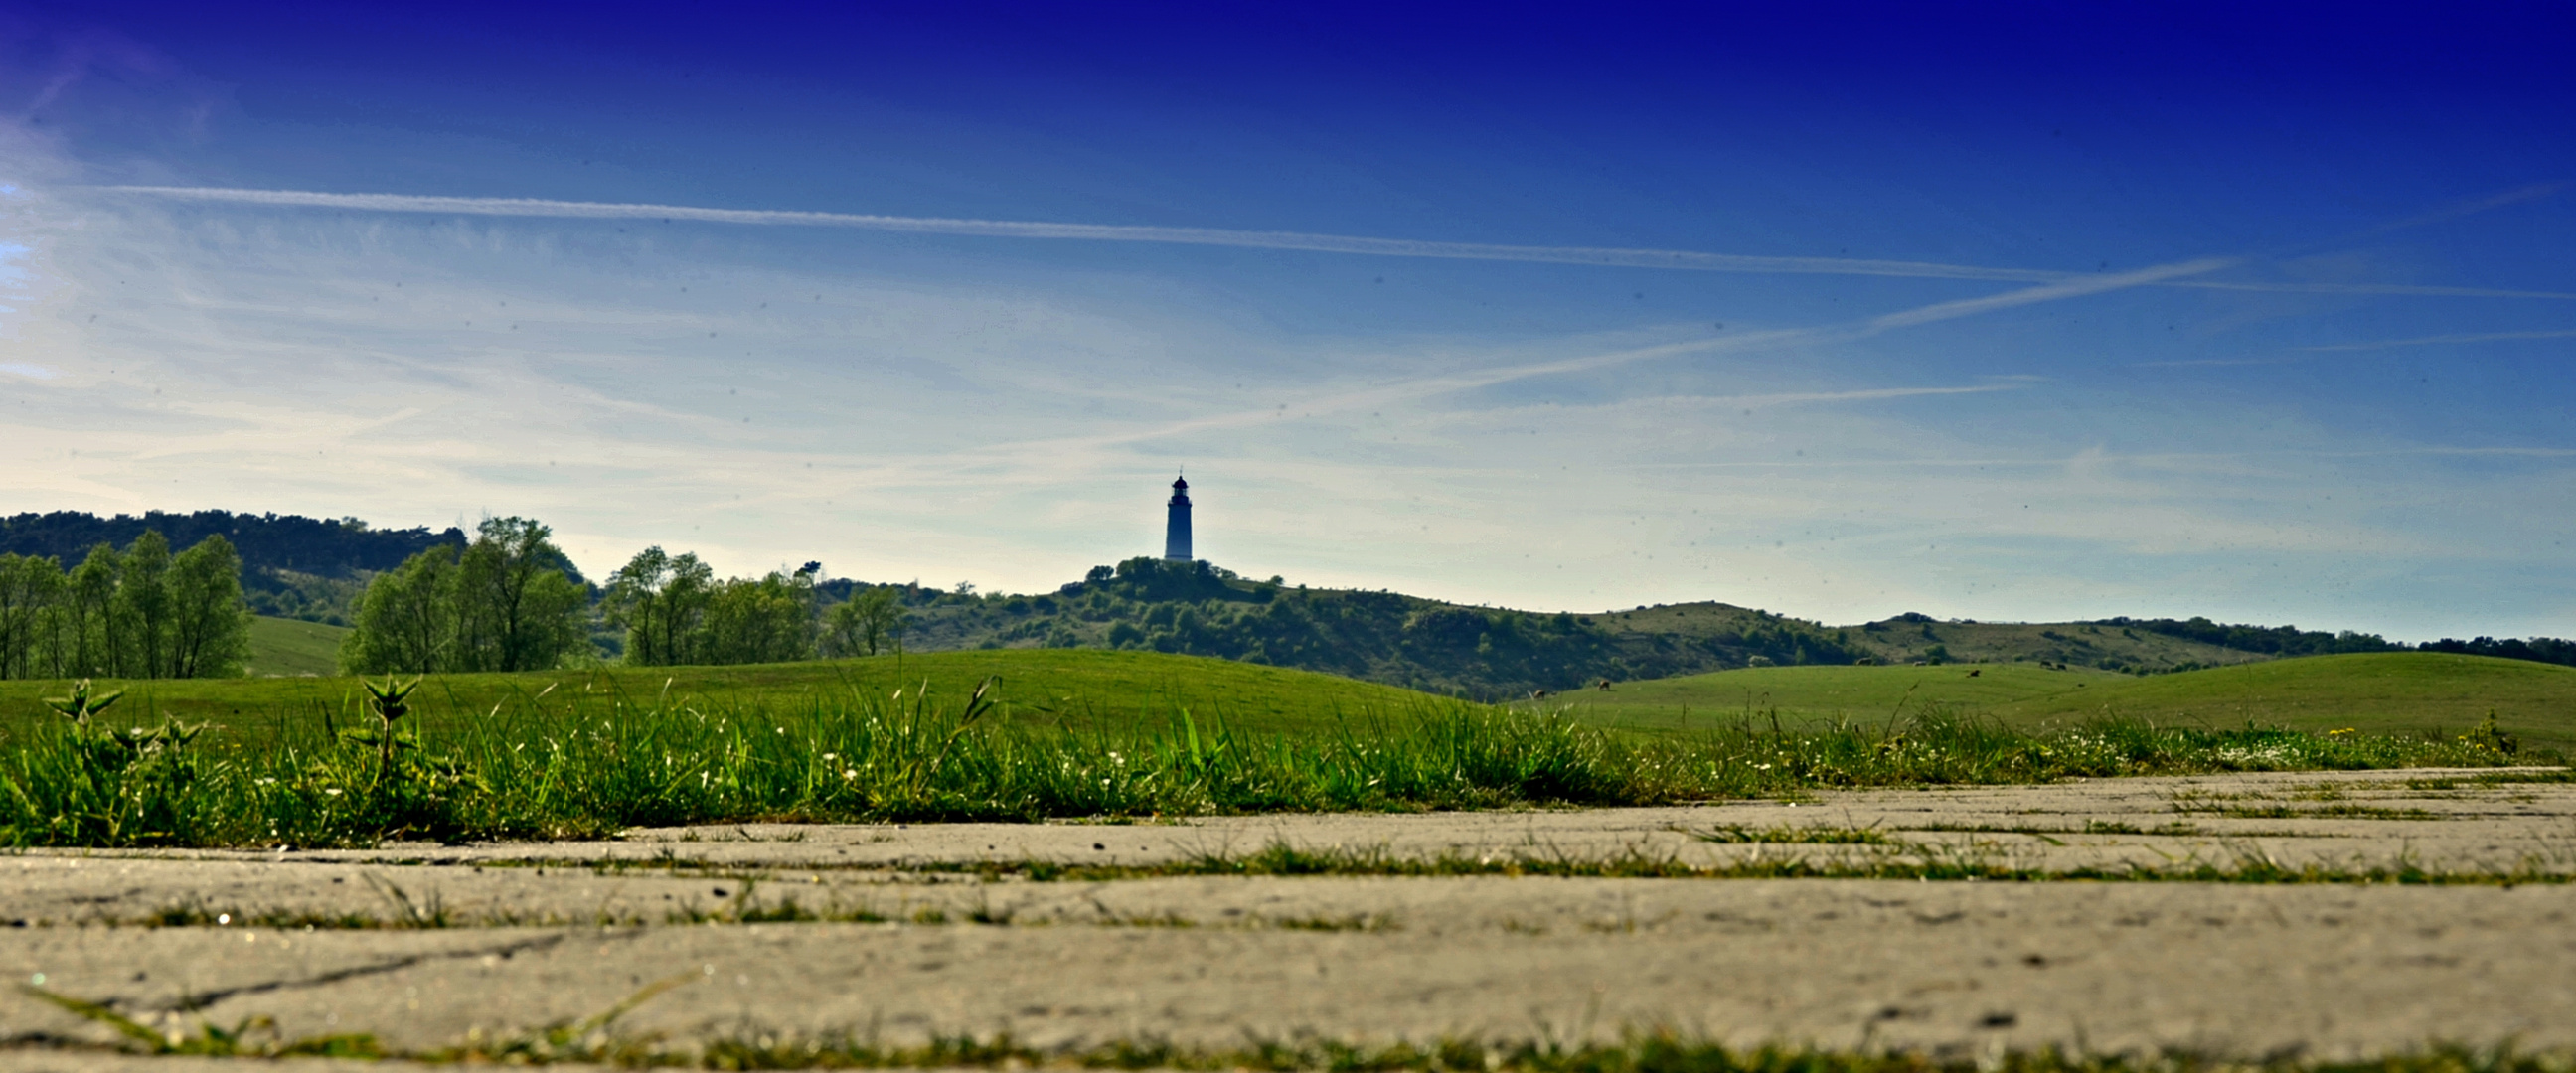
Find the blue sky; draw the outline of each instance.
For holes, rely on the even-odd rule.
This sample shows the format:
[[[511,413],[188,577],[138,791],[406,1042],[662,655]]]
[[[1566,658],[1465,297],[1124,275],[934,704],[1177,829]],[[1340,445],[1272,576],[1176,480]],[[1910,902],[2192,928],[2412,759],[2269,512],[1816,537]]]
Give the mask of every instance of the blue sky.
[[[1159,545],[1161,486],[1189,467],[1205,556],[1249,575],[1555,610],[1716,599],[1846,623],[1908,610],[1981,620],[2187,614],[2394,635],[2576,634],[2576,444],[2568,400],[2576,395],[2576,88],[2562,73],[2569,23],[2547,7],[2152,6],[1300,7],[1293,12],[921,5],[907,12],[446,6],[424,13],[111,3],[0,9],[0,510],[246,508],[439,526],[494,513],[541,517],[594,574],[655,542],[745,573],[819,558],[835,575],[1035,591]]]

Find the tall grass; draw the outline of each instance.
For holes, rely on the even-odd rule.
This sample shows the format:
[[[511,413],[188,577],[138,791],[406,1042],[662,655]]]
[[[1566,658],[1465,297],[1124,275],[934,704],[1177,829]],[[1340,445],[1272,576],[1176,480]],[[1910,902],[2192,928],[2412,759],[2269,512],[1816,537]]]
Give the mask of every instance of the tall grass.
[[[0,743],[0,842],[17,845],[352,845],[392,838],[464,839],[598,836],[631,826],[767,820],[998,820],[1280,811],[1473,809],[1530,805],[1634,805],[1789,794],[1820,787],[2019,783],[2075,777],[2222,771],[2497,765],[2513,759],[2495,740],[2316,735],[2269,729],[2207,730],[2114,721],[2030,734],[1932,709],[1903,722],[1794,732],[1749,721],[1685,736],[1624,735],[1553,715],[1450,702],[1341,719],[1324,732],[1252,735],[1181,709],[1160,725],[1077,729],[1016,725],[994,718],[983,692],[947,699],[916,688],[778,703],[681,703],[616,696],[523,696],[474,718],[403,732],[400,750],[362,713],[258,713],[190,740],[163,737],[149,763],[98,764],[93,730],[57,723]]]

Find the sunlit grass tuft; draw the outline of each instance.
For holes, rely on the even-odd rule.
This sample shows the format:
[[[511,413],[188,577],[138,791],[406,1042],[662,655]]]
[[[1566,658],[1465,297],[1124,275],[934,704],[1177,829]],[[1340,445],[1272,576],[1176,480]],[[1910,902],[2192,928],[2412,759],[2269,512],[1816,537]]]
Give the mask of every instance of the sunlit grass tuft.
[[[1407,712],[1349,717],[1302,732],[1251,733],[1177,708],[1159,726],[1042,726],[985,718],[990,698],[982,689],[953,698],[917,686],[885,694],[860,690],[793,703],[632,702],[619,696],[527,697],[443,728],[403,727],[379,713],[359,725],[273,731],[260,743],[143,728],[122,733],[151,745],[148,764],[97,745],[97,730],[57,719],[0,746],[0,842],[19,845],[354,845],[392,838],[464,839],[598,837],[630,827],[758,821],[997,821],[1290,811],[1481,809],[1565,805],[1632,805],[1789,795],[1823,787],[2030,783],[2067,778],[2205,772],[2498,765],[2551,757],[2515,756],[2485,739],[2308,734],[2261,728],[2211,730],[2111,721],[2031,734],[1931,707],[1898,723],[1790,731],[1746,721],[1682,735],[1628,735],[1564,717],[1425,698]],[[1813,840],[1746,833],[1745,841]]]

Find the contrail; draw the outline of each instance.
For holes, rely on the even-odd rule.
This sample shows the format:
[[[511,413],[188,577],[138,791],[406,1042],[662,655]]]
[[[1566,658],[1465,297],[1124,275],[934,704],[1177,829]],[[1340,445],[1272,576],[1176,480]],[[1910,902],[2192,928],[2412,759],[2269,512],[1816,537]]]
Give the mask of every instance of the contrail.
[[[2160,286],[2220,290],[2285,293],[2446,297],[2529,298],[2563,300],[2576,299],[2576,293],[2566,292],[2405,284],[2337,283],[2274,283],[2201,280],[2184,280],[2156,284]]]
[[[1807,344],[1857,341],[1895,330],[1998,310],[2152,285],[2222,268],[2234,262],[2216,258],[2204,258],[2111,275],[2088,275],[1975,299],[1936,303],[1836,326],[1778,329],[1717,338],[1679,341],[1513,366],[1449,373],[1300,400],[1294,408],[1300,417],[1370,409],[1548,375],[1574,373],[1656,359]],[[1118,446],[1184,434],[1266,423],[1286,414],[1282,411],[1253,410],[1188,419],[1101,436],[1048,442],[1048,448],[1070,450]],[[1995,385],[1970,388],[1894,389],[1882,395],[1862,391],[1849,397],[1857,398],[2011,390],[2021,385]]]
[[[898,216],[790,210],[760,210],[534,199],[133,185],[93,187],[102,191],[188,201],[418,214],[707,222],[762,226],[833,227],[903,233],[1030,239],[1150,243],[1300,251],[1356,255],[1761,274],[1809,274],[1993,281],[2050,284],[2104,279],[2104,274],[1875,259],[1764,256],[1631,248],[1534,246],[1446,242],[1276,231]],[[2290,293],[2576,300],[2576,293],[2398,284],[2242,282],[2193,279],[2154,280],[2150,286]],[[2519,190],[2504,198],[2514,200],[2534,195]]]
[[[1864,324],[1870,332],[1947,320],[1993,310],[2136,287],[2160,284],[2221,269],[2237,262],[2226,258],[2204,258],[2122,273],[2078,276],[1996,295],[1940,303],[1873,317]]]
[[[2576,329],[2545,330],[2435,336],[2392,340],[2309,346],[2298,348],[2305,351],[2318,352],[2362,351],[2428,345],[2461,344],[2500,341],[2576,338]]]
[[[1667,250],[1456,243],[1289,232],[895,216],[806,211],[725,209],[685,206],[530,199],[155,186],[110,186],[97,189],[169,199],[281,207],[333,208],[359,211],[491,216],[687,221],[772,226],[833,227],[904,233],[1217,246],[1398,257],[1527,262],[1748,273],[1829,274],[2044,283],[2088,277],[2080,273],[1887,260],[1739,255]]]

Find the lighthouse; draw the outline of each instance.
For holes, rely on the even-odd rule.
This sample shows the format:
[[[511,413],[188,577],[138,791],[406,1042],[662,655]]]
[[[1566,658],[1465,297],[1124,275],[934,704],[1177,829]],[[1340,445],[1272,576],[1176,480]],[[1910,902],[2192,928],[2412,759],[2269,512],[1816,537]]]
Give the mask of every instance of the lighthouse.
[[[1167,561],[1188,562],[1193,560],[1191,530],[1191,504],[1187,494],[1188,486],[1185,479],[1177,477],[1171,486],[1173,491],[1168,503],[1166,546],[1164,557]]]

